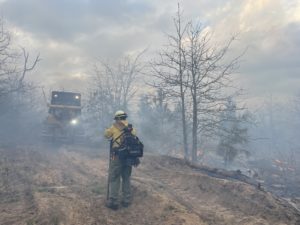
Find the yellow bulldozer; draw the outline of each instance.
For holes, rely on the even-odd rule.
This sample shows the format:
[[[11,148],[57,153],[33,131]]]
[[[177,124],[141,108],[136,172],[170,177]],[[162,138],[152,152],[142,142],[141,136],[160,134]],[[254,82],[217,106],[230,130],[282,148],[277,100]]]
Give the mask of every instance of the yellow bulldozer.
[[[48,107],[48,115],[44,123],[43,135],[46,140],[53,142],[75,142],[82,141],[84,137],[84,133],[82,125],[80,120],[82,107],[81,104],[81,94],[79,93],[60,91],[52,91],[51,95],[51,99],[50,103],[47,103]]]

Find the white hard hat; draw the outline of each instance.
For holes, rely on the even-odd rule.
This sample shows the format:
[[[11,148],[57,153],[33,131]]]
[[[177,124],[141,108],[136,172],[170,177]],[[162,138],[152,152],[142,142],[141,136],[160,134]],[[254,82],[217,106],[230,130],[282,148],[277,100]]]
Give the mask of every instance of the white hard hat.
[[[117,111],[116,111],[115,115],[115,119],[126,118],[127,116],[127,115],[124,111],[120,110],[119,110]]]

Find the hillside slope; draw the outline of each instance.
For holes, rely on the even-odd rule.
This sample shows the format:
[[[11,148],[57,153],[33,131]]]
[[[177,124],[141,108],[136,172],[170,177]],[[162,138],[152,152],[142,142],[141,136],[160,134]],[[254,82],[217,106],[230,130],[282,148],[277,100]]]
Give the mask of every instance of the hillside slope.
[[[200,172],[186,165],[179,159],[163,156],[155,156],[147,155],[143,158],[142,163],[133,173],[132,182],[134,196],[133,203],[129,208],[122,208],[117,211],[111,211],[104,206],[106,191],[107,161],[107,153],[103,151],[80,147],[62,146],[58,148],[51,148],[32,146],[14,148],[10,147],[1,148],[0,171],[1,178],[0,189],[0,220],[2,225],[15,224],[19,225],[23,224],[28,225],[40,224],[47,225],[63,224],[108,225],[127,225],[131,224],[144,225],[156,224],[169,225],[226,224],[230,225],[237,224],[300,224],[300,213],[284,201],[273,196],[269,193],[258,189],[254,186],[239,181],[216,178]]]

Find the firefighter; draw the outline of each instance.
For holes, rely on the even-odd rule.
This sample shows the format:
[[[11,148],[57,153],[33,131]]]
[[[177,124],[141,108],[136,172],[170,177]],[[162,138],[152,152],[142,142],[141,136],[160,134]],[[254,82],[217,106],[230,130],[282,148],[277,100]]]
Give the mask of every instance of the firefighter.
[[[120,182],[122,182],[122,198],[121,205],[124,207],[128,207],[131,203],[131,197],[130,178],[132,170],[132,165],[123,160],[118,157],[117,151],[120,146],[121,142],[122,130],[128,126],[127,115],[124,111],[120,110],[115,113],[114,119],[115,121],[111,127],[105,130],[105,137],[111,140],[111,148],[109,168],[108,189],[108,193],[106,206],[114,210],[118,210],[118,201],[120,185]],[[132,134],[136,135],[135,129],[132,129]]]

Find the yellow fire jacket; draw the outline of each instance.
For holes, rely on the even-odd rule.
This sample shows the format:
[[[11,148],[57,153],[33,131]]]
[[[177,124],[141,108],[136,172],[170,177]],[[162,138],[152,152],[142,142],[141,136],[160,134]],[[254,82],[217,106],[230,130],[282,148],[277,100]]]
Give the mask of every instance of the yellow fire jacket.
[[[106,138],[111,139],[114,141],[115,140],[122,134],[122,130],[123,128],[128,126],[128,121],[126,120],[119,120],[121,121],[116,121],[111,127],[106,129],[104,135]],[[113,143],[113,148],[121,146],[119,144],[120,140],[119,139]],[[135,135],[136,135],[136,131],[133,127],[132,134]]]

